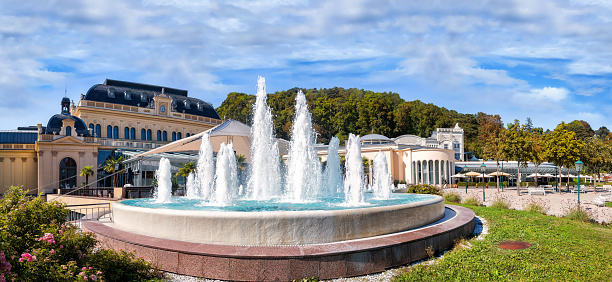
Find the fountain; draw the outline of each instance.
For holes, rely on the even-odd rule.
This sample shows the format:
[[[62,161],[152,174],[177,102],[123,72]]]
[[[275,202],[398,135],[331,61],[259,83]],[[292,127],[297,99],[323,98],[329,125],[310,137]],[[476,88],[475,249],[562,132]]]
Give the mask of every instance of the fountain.
[[[390,198],[393,186],[391,179],[391,176],[388,170],[386,157],[384,153],[379,151],[374,160],[373,166],[374,170],[373,188],[376,199],[388,199]]]
[[[171,166],[170,161],[166,158],[161,158],[158,168],[155,173],[155,177],[157,181],[157,188],[154,197],[154,203],[164,203],[173,202],[171,197],[172,193],[171,170]]]
[[[339,139],[333,137],[328,147],[327,163],[323,172],[315,146],[315,136],[307,108],[306,97],[300,90],[296,97],[296,109],[286,176],[283,186],[278,145],[274,137],[271,111],[266,101],[265,80],[259,77],[251,133],[251,154],[248,181],[243,193],[238,183],[236,161],[231,143],[221,145],[213,169],[212,149],[208,135],[203,136],[196,173],[188,182],[188,197],[170,198],[165,177],[169,177],[169,161],[162,159],[158,175],[159,187],[154,201],[147,199],[125,200],[112,205],[113,223],[85,222],[83,228],[96,232],[101,240],[115,247],[132,248],[167,271],[218,279],[255,281],[260,280],[289,280],[314,276],[324,279],[359,275],[377,272],[427,257],[426,248],[431,247],[435,252],[448,248],[457,237],[469,235],[474,228],[474,214],[470,210],[459,207],[445,207],[443,198],[436,195],[391,194],[390,177],[384,155],[375,157],[374,166],[375,193],[365,193],[364,174],[359,137],[350,133],[346,144],[344,180],[342,174],[339,153]]]

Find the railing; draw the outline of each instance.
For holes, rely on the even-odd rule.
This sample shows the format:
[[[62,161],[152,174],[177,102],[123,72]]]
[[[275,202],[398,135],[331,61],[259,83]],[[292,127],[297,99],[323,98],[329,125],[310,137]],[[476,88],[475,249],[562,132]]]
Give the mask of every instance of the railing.
[[[149,198],[153,197],[154,186],[128,186],[126,188],[125,186],[126,192],[125,198],[131,199],[140,198]]]
[[[31,150],[35,149],[35,145],[31,144],[1,144],[0,149],[6,149],[21,150],[25,149],[27,150]]]
[[[102,215],[111,213],[111,208],[110,203],[100,203],[98,204],[91,204],[73,205],[69,205],[65,206],[70,210],[67,220],[72,223],[80,226],[80,222],[85,216],[91,216],[85,219],[96,219]],[[110,220],[112,221],[112,216],[109,216]]]
[[[59,193],[62,195],[85,196],[92,197],[113,198],[114,196],[114,188],[108,187],[100,187],[96,188],[92,188],[70,189],[59,189]]]

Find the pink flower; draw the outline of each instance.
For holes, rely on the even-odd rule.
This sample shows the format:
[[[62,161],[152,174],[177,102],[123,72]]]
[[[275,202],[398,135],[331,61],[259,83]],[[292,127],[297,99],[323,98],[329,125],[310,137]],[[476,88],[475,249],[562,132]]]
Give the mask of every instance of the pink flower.
[[[60,245],[60,248],[64,248],[64,246],[62,245]]]
[[[97,281],[97,277],[96,276],[92,274],[92,275],[89,276],[89,278],[93,281]]]
[[[90,270],[92,270],[92,267],[87,268]]]
[[[82,270],[87,270],[87,267],[82,267]]]
[[[52,255],[56,254],[56,251],[53,249],[52,249],[48,252]]]
[[[80,272],[79,275],[79,276],[83,276],[86,274],[84,272]]]
[[[67,268],[67,266],[65,265],[61,265],[61,266],[65,271]]]

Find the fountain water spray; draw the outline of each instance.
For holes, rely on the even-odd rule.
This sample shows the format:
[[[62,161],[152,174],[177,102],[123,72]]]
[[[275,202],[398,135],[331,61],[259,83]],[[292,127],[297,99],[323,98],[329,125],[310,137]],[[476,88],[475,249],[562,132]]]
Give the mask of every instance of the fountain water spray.
[[[167,203],[172,202],[172,191],[171,170],[171,166],[170,162],[166,157],[162,157],[159,163],[159,167],[155,173],[155,177],[157,181],[157,186],[154,197],[156,203]]]
[[[186,182],[186,193],[185,197],[188,198],[197,198],[198,196],[198,189],[196,181],[195,172],[191,172],[187,177]]]
[[[232,142],[227,145],[222,142],[217,157],[217,162],[215,178],[215,185],[214,198],[211,202],[217,205],[224,206],[232,205],[237,197],[239,192],[237,172],[237,165]]]
[[[380,199],[389,199],[392,192],[393,185],[391,180],[391,176],[388,170],[386,157],[383,152],[379,151],[379,152],[374,159],[373,166],[374,171],[373,172],[373,186],[374,194],[375,198]]]
[[[281,191],[280,162],[278,144],[274,137],[274,133],[271,110],[266,102],[267,98],[265,86],[265,78],[259,76],[258,81],[258,88],[254,108],[253,123],[251,129],[251,163],[248,184],[248,190],[252,198],[258,200],[266,200],[279,196]]]
[[[345,160],[345,176],[344,183],[345,203],[351,205],[356,205],[364,203],[364,194],[365,190],[364,179],[364,169],[362,161],[361,152],[360,136],[349,133],[349,137],[347,141]]]
[[[197,162],[196,177],[195,185],[196,187],[194,195],[188,195],[188,197],[195,198],[200,198],[206,200],[208,200],[211,194],[213,187],[214,173],[213,150],[212,146],[210,142],[210,137],[208,133],[202,135],[202,138],[199,153],[199,157]]]
[[[299,90],[296,96],[295,116],[292,128],[292,137],[290,145],[288,171],[286,185],[286,198],[291,201],[310,201],[315,199],[319,196],[321,189],[321,164],[315,147],[316,141],[316,137],[315,132],[312,127],[311,115],[308,110],[307,100],[303,92]]]
[[[343,183],[342,180],[342,172],[341,168],[340,157],[338,153],[339,143],[339,139],[333,136],[328,146],[328,151],[326,165],[325,170],[323,176],[323,188],[325,191],[326,196],[331,198],[335,197],[342,192]]]

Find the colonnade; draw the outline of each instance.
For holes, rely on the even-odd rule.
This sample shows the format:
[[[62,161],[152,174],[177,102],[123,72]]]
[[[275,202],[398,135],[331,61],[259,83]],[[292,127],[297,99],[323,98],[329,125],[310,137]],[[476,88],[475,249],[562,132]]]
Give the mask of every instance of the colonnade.
[[[454,161],[442,160],[421,160],[417,161],[412,161],[412,177],[413,183],[418,184],[425,184],[438,185],[451,184],[452,180],[451,175],[453,175],[455,166]]]

